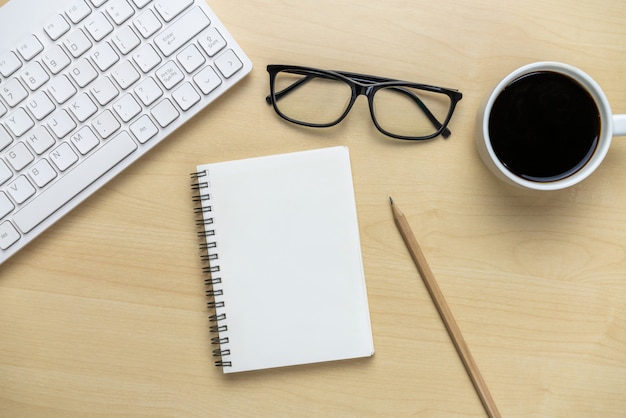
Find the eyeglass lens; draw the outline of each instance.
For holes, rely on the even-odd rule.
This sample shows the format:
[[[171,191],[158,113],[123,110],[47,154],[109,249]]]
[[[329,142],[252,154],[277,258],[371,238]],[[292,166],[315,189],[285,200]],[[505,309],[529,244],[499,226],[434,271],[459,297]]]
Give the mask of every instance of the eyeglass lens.
[[[345,113],[352,97],[352,87],[342,79],[335,78],[330,75],[299,70],[283,70],[276,74],[274,89],[276,100],[276,106],[281,113],[288,118],[312,126],[327,126],[336,123]],[[379,88],[372,98],[372,113],[381,130],[391,134],[409,137],[421,137],[434,134],[446,120],[452,102],[448,95],[402,85]]]

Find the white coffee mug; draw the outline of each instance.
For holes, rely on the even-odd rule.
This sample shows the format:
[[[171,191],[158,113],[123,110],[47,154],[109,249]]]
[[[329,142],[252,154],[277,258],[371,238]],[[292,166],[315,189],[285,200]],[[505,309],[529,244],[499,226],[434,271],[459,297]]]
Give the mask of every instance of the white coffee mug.
[[[499,178],[510,184],[533,190],[557,190],[572,186],[580,182],[594,172],[606,156],[613,136],[626,136],[626,115],[613,115],[606,96],[598,84],[586,73],[570,65],[556,62],[537,62],[522,67],[514,71],[501,80],[485,100],[478,116],[476,142],[478,151],[487,167]],[[597,132],[594,144],[576,166],[563,175],[547,177],[528,176],[513,168],[514,164],[503,160],[503,152],[498,153],[495,149],[503,149],[501,144],[507,138],[499,138],[494,143],[496,129],[491,125],[494,131],[490,133],[490,121],[494,123],[507,124],[509,120],[492,121],[492,114],[501,114],[494,111],[494,104],[506,94],[510,96],[517,87],[511,88],[512,84],[539,73],[557,75],[553,76],[564,80],[568,78],[581,90],[579,94],[586,94],[587,99],[590,97],[597,110],[596,121]],[[518,91],[517,95],[540,95],[543,90],[527,88]],[[508,131],[527,129],[519,120],[514,126],[507,127]],[[550,156],[545,156],[543,164],[547,165],[551,164]],[[532,159],[542,151],[533,152],[528,159]],[[507,129],[498,128],[498,132],[503,132]],[[526,132],[526,139],[531,136]],[[498,133],[498,137],[505,136]]]

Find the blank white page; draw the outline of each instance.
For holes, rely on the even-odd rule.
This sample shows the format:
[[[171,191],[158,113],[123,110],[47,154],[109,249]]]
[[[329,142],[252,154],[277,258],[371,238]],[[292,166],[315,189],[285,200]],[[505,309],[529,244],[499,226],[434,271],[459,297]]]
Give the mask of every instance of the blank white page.
[[[199,171],[207,170],[208,193],[212,198],[203,204],[213,209],[203,215],[214,220],[208,227],[216,232],[206,240],[218,244],[211,252],[218,255],[210,264],[220,270],[212,275],[222,281],[213,288],[224,293],[215,300],[224,302],[226,306],[217,309],[217,314],[226,313],[226,318],[217,322],[228,329],[219,333],[220,338],[228,337],[228,343],[220,345],[222,350],[229,350],[230,354],[222,358],[232,366],[222,368],[227,373],[370,356],[374,351],[349,155],[347,147],[329,148],[197,166]]]

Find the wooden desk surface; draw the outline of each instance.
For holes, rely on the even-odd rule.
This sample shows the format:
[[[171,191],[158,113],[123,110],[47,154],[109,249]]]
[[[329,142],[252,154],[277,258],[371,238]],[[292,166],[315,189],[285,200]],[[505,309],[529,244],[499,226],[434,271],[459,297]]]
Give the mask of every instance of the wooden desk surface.
[[[499,79],[518,66],[538,60],[558,60],[581,67],[604,87],[615,113],[626,113],[626,2],[614,0],[439,1],[246,1],[210,0],[211,5],[253,60],[255,68],[249,77],[0,268],[0,416],[367,416],[484,417],[483,409],[392,220],[388,198],[391,194],[406,214],[500,410],[504,417],[624,417],[626,404],[626,139],[616,139],[603,166],[591,177],[573,189],[545,194],[520,191],[497,181],[482,164],[474,147],[475,117],[481,100]],[[200,268],[188,176],[195,164],[331,146],[350,147],[376,353],[374,358],[224,376],[212,365],[205,296]],[[373,74],[461,89],[464,95],[450,125],[452,137],[424,143],[409,143],[388,139],[373,129],[364,99],[359,101],[349,117],[336,130],[305,130],[281,121],[264,101],[268,88],[266,64],[287,63]]]

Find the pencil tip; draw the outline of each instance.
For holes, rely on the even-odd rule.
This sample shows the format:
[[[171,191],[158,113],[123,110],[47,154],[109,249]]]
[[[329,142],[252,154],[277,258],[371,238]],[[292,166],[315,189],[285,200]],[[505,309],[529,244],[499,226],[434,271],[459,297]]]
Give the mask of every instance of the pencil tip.
[[[390,195],[389,199],[391,204],[393,204],[394,203],[392,198]]]

